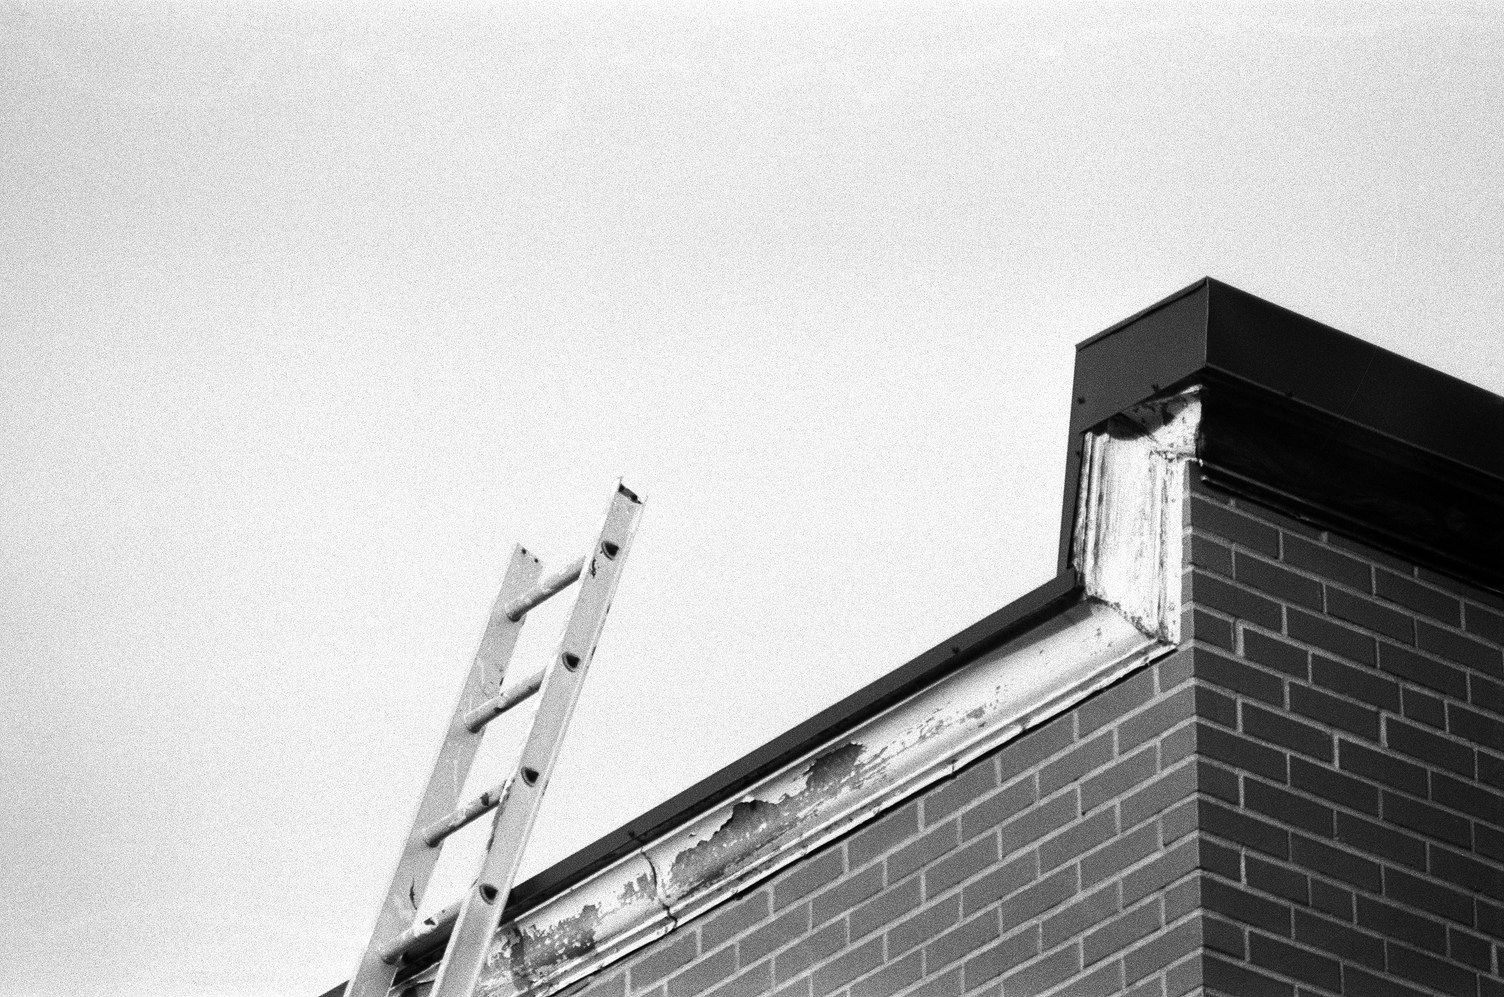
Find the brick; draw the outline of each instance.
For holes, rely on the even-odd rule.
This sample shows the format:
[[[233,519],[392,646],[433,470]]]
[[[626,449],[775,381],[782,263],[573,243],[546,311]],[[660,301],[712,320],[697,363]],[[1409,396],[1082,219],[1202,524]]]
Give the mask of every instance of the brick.
[[[1134,982],[1156,972],[1199,948],[1203,941],[1202,918],[1194,918],[1170,929],[1147,943],[1127,953],[1123,959],[1125,981]]]
[[[759,997],[770,992],[772,987],[771,963],[763,960],[710,992],[706,997]]]
[[[891,928],[887,933],[887,950],[891,958],[931,941],[960,921],[960,897],[956,895],[945,898],[922,910]]]
[[[1239,735],[1200,723],[1196,727],[1198,750],[1206,756],[1236,769],[1254,772],[1269,779],[1280,782],[1288,782],[1288,771],[1286,754]]]
[[[1465,699],[1467,694],[1466,672],[1418,654],[1408,649],[1381,641],[1378,650],[1378,663],[1381,670],[1401,677],[1460,699]]]
[[[1152,669],[1144,668],[1135,672],[1106,689],[1090,697],[1076,708],[1078,735],[1084,738],[1149,701],[1155,695],[1155,677]]]
[[[1121,800],[1118,808],[1122,827],[1129,828],[1159,813],[1196,792],[1196,769],[1191,765],[1184,765],[1160,776]]]
[[[1197,790],[1235,805],[1241,805],[1241,796],[1238,777],[1236,773],[1204,759],[1198,758],[1195,763],[1197,773],[1196,782]]]
[[[1295,940],[1305,945],[1340,955],[1345,959],[1381,971],[1384,967],[1383,939],[1300,909],[1293,910]]]
[[[1375,602],[1371,599],[1334,588],[1327,591],[1327,615],[1411,645],[1415,645],[1415,622],[1410,615]]]
[[[1419,945],[1443,954],[1446,949],[1446,927],[1438,922],[1401,907],[1360,895],[1356,896],[1356,922],[1359,926],[1388,938],[1403,937],[1412,944]]]
[[[1059,789],[1077,781],[1088,772],[1100,767],[1110,761],[1114,752],[1112,734],[1107,732],[1075,747],[1058,759],[1048,764],[1040,771],[1038,779],[1039,795],[1044,798]]]
[[[1053,954],[1032,962],[1004,977],[1003,992],[1008,995],[1013,993],[1030,994],[1041,993],[1073,976],[1080,968],[1077,946],[1069,946]]]
[[[1163,842],[1167,847],[1186,835],[1199,831],[1197,804],[1195,799],[1188,798],[1161,814],[1159,822]]]
[[[889,887],[884,891],[851,912],[849,916],[851,937],[858,938],[894,921],[920,906],[921,900],[921,890],[919,880],[914,878]]]
[[[1326,837],[1331,837],[1334,832],[1334,813],[1330,807],[1256,780],[1245,778],[1243,788],[1244,804],[1246,808],[1276,821]]]
[[[1239,811],[1232,810],[1212,801],[1200,800],[1198,804],[1203,830],[1210,833],[1280,859],[1289,859],[1289,832],[1282,828]]]
[[[1001,781],[1005,784],[1021,773],[1031,770],[1045,759],[1057,753],[1074,741],[1074,717],[1069,713],[1065,713],[1041,727],[1030,731],[1006,745],[998,755]]]
[[[1282,630],[1282,610],[1280,604],[1264,596],[1238,586],[1216,576],[1192,568],[1187,587],[1187,601],[1238,619],[1242,619],[1274,631]]]
[[[1198,842],[1202,868],[1235,881],[1241,878],[1242,853],[1237,849],[1223,845],[1203,836]]]
[[[1478,751],[1477,756],[1477,780],[1483,783],[1504,789],[1504,759],[1495,756],[1486,751]]]
[[[770,997],[810,997],[811,988],[809,976],[804,976],[775,990]]]
[[[1243,732],[1264,741],[1275,744],[1326,762],[1332,761],[1334,754],[1332,734],[1323,729],[1262,708],[1252,703],[1244,702],[1240,707]]]
[[[911,992],[909,997],[959,997],[963,989],[962,969],[958,967],[951,971],[932,978]]]
[[[1125,754],[1144,742],[1157,737],[1170,728],[1193,714],[1195,701],[1193,688],[1182,688],[1159,702],[1122,722],[1117,731],[1119,752]],[[1199,648],[1195,648],[1192,655],[1204,652]]]
[[[1388,971],[1392,974],[1459,997],[1474,997],[1477,991],[1477,977],[1474,972],[1457,966],[1447,961],[1390,941],[1386,945]]]
[[[991,947],[982,951],[965,963],[965,986],[969,991],[993,979],[1035,957],[1040,952],[1040,932],[1038,926],[1030,926],[1001,940]]]
[[[1014,782],[985,800],[961,816],[963,840],[969,840],[977,835],[994,828],[1022,812],[1037,800],[1035,777],[1031,774],[1028,778]]]
[[[958,925],[936,939],[924,948],[925,963],[929,973],[964,957],[997,939],[1001,936],[998,926],[998,910],[992,909]]]
[[[1489,823],[1479,822],[1474,826],[1474,849],[1476,853],[1498,861],[1504,864],[1504,830]]]
[[[1452,959],[1486,972],[1492,970],[1492,948],[1490,943],[1486,940],[1449,926],[1448,931],[1448,954]]]
[[[1255,630],[1244,628],[1243,633],[1243,655],[1251,660],[1303,680],[1309,679],[1309,651],[1276,637],[1267,635]]]
[[[1453,921],[1471,926],[1473,919],[1473,897],[1446,886],[1392,867],[1384,870],[1384,896],[1413,909],[1419,909]]]
[[[890,855],[886,861],[888,883],[896,882],[954,849],[960,842],[959,821],[953,819],[924,833],[921,837]]]
[[[1293,863],[1307,869],[1320,870],[1323,875],[1377,893],[1381,887],[1381,872],[1378,864],[1342,849],[1337,848],[1300,834],[1291,834],[1291,858]]]
[[[1307,538],[1318,539],[1322,536],[1323,530],[1312,522],[1305,519],[1297,518],[1275,510],[1270,506],[1244,498],[1235,497],[1231,505],[1243,513],[1275,526],[1285,534],[1293,533]]]
[[[1080,872],[1083,889],[1117,874],[1151,854],[1158,848],[1158,830],[1153,824],[1146,824],[1134,830],[1119,836],[1105,846],[1083,858],[1080,864]]]
[[[1445,629],[1423,621],[1417,621],[1417,643],[1420,648],[1453,662],[1480,670],[1497,677],[1504,676],[1504,652],[1499,648]]]
[[[1410,987],[1389,979],[1375,975],[1351,965],[1344,965],[1343,972],[1344,994],[1354,997],[1429,997],[1428,993]]]
[[[1385,791],[1381,797],[1382,816],[1385,820],[1440,840],[1449,842],[1463,848],[1471,848],[1470,824],[1467,820],[1430,805]]]
[[[1201,988],[1203,983],[1202,963],[1199,958],[1190,958],[1182,960],[1166,969],[1163,976],[1164,997],[1186,997]],[[1151,979],[1147,985],[1155,985],[1156,981]],[[1146,990],[1142,997],[1151,997]],[[1158,997],[1157,986],[1153,997]]]
[[[710,951],[768,917],[770,913],[770,898],[767,890],[759,890],[727,905],[705,920],[700,930],[702,951]]]
[[[1279,531],[1274,527],[1243,515],[1224,506],[1214,504],[1198,496],[1193,496],[1190,508],[1191,522],[1197,531],[1203,530],[1249,549],[1274,557],[1279,556]]]
[[[630,967],[632,989],[637,990],[663,979],[698,956],[698,934],[689,931],[681,937],[644,957]]]
[[[923,876],[926,898],[932,899],[985,868],[996,863],[999,857],[996,840],[993,836],[985,836],[925,870]]]
[[[1366,592],[1371,590],[1371,567],[1360,560],[1326,546],[1297,537],[1285,536],[1281,558],[1285,563],[1323,577]]]
[[[891,850],[900,843],[916,835],[919,830],[919,801],[916,800],[884,815],[852,836],[847,842],[847,851],[851,868],[858,868],[874,858]]]
[[[1086,976],[1072,983],[1070,989],[1071,997],[1120,997],[1123,986],[1120,960],[1108,963],[1091,972]]]
[[[1455,597],[1380,567],[1376,570],[1375,591],[1380,597],[1453,626],[1461,626],[1461,602]]]
[[[1229,652],[1235,651],[1234,625],[1230,620],[1193,606],[1183,617],[1189,624],[1189,631],[1183,633],[1183,640],[1193,640],[1206,643]]]
[[[966,768],[955,777],[929,793],[923,802],[923,819],[925,826],[932,826],[961,809],[983,797],[998,787],[997,768],[990,758]]]
[[[1338,764],[1342,770],[1418,796],[1426,796],[1428,792],[1428,777],[1425,769],[1387,753],[1379,751],[1339,738],[1338,749]]]
[[[1255,933],[1249,936],[1249,957],[1253,964],[1328,990],[1339,990],[1341,986],[1341,970],[1337,960],[1302,949],[1279,940]]]
[[[1186,724],[1176,728],[1162,737],[1159,743],[1160,768],[1166,770],[1175,766],[1195,754],[1197,733],[1194,725]]]
[[[1042,922],[1042,946],[1047,949],[1078,936],[1120,910],[1118,898],[1118,884],[1112,883],[1075,900]]]
[[[1168,655],[1153,666],[1161,694],[1167,693],[1191,678],[1191,650],[1184,647]]]
[[[1445,701],[1439,697],[1408,686],[1402,689],[1403,715],[1407,718],[1437,729],[1446,729],[1446,708]]]
[[[627,976],[626,972],[620,972],[600,982],[595,982],[584,988],[572,991],[585,997],[623,997],[627,991]]]
[[[1433,875],[1471,891],[1484,894],[1504,903],[1504,871],[1494,865],[1486,864],[1466,855],[1461,855],[1433,845],[1430,849],[1428,869]],[[1477,830],[1481,833],[1484,829],[1480,826]]]
[[[1024,923],[1031,921],[1075,895],[1077,885],[1076,870],[1072,867],[1067,867],[1039,881],[1019,892],[1007,903],[1002,905],[1000,911],[1002,932],[1007,933]]]
[[[1481,589],[1453,577],[1418,566],[1416,573],[1421,580],[1451,592],[1471,601],[1504,610],[1504,594]]]
[[[1038,877],[1037,853],[1031,850],[990,872],[965,888],[963,892],[963,911],[966,916],[1022,889]]]
[[[1117,762],[1101,773],[1088,779],[1080,788],[1080,805],[1082,813],[1087,813],[1107,802],[1126,793],[1130,789],[1157,773],[1158,764],[1154,747],[1149,746]]]
[[[1233,573],[1233,556],[1231,548],[1211,537],[1198,533],[1191,533],[1188,538],[1182,553],[1186,563],[1230,578]]]
[[[1117,829],[1117,814],[1109,808],[1100,811],[1041,843],[1038,848],[1039,864],[1042,872],[1047,872],[1067,862],[1071,861],[1115,836]]]
[[[1130,907],[1139,900],[1163,888],[1191,872],[1197,867],[1199,856],[1196,838],[1189,838],[1181,842],[1147,864],[1126,875],[1122,881],[1121,899],[1124,907]]]
[[[865,868],[860,872],[842,879],[815,897],[811,903],[812,924],[818,925],[849,910],[881,891],[884,885],[883,869],[879,864]]]
[[[1504,752],[1504,722],[1477,711],[1471,710],[1456,703],[1448,703],[1448,717],[1447,730],[1454,735],[1481,746]]]
[[[1426,868],[1426,846],[1424,841],[1388,825],[1363,819],[1349,814],[1338,813],[1337,818],[1337,829],[1336,840],[1371,855],[1420,869]]]
[[[1294,787],[1333,803],[1374,815],[1379,814],[1379,793],[1377,788],[1363,781],[1343,774],[1325,766],[1319,766],[1300,758],[1292,758],[1290,762],[1290,784]]]
[[[845,852],[839,846],[825,851],[811,858],[804,859],[774,883],[774,909],[778,910],[835,880],[845,869]]]
[[[722,981],[732,976],[737,967],[736,952],[730,948],[724,948],[711,955],[700,959],[667,980],[664,993],[666,997],[692,997],[713,988]]]
[[[1195,712],[1198,717],[1221,725],[1230,729],[1237,729],[1237,703],[1236,699],[1208,686],[1198,684],[1192,691],[1193,695]]]
[[[1317,647],[1343,658],[1370,666],[1376,663],[1375,639],[1343,625],[1292,607],[1288,610],[1286,632],[1291,638]]]
[[[1476,707],[1499,716],[1504,716],[1504,684],[1486,678],[1476,672],[1469,675],[1469,692],[1468,701]]]
[[[810,913],[807,905],[800,905],[781,914],[772,921],[754,931],[738,943],[739,960],[742,965],[750,965],[772,952],[807,934],[810,928]]]
[[[1504,823],[1504,796],[1482,787],[1450,777],[1440,772],[1433,772],[1431,776],[1431,799],[1437,803],[1472,816],[1484,822]]]
[[[1208,914],[1203,916],[1202,925],[1204,944],[1210,949],[1242,959],[1246,956],[1246,929],[1241,926]]]
[[[1387,715],[1384,719],[1385,744],[1394,750],[1432,765],[1437,765],[1471,778],[1475,771],[1473,748]]]
[[[1327,883],[1320,879],[1311,879],[1311,904],[1316,909],[1349,922],[1353,920],[1353,895],[1351,891]]]
[[[1262,892],[1272,894],[1307,905],[1310,897],[1310,882],[1308,876],[1296,870],[1264,860],[1249,854],[1245,859],[1245,878],[1247,885]]]
[[[1464,610],[1464,629],[1469,633],[1497,645],[1504,644],[1504,613],[1494,612],[1476,605],[1468,604]]]
[[[1295,989],[1292,985],[1213,954],[1207,954],[1203,966],[1203,979],[1209,995],[1214,990],[1241,997],[1293,997]]]
[[[1492,904],[1480,899],[1476,904],[1475,926],[1480,930],[1500,940],[1504,940],[1504,907]]]
[[[1312,660],[1312,680],[1316,685],[1351,698],[1360,700],[1378,708],[1396,711],[1400,708],[1400,688],[1397,682],[1377,674],[1369,669],[1356,667],[1315,654]]]
[[[1084,936],[1081,943],[1083,966],[1089,966],[1121,951],[1133,943],[1158,930],[1161,926],[1158,904],[1150,902],[1121,914]]]
[[[888,997],[918,981],[922,975],[922,960],[921,953],[915,952],[908,957],[888,965],[879,971],[859,980],[851,986],[849,991],[850,997]]]
[[[1079,814],[1079,805],[1073,792],[1054,798],[1031,808],[1003,825],[999,829],[1001,852],[1006,855],[1021,848],[1025,848],[1075,820]]]
[[[1390,567],[1400,573],[1409,574],[1414,571],[1413,565],[1406,560],[1350,538],[1336,532],[1329,532],[1327,537],[1329,544],[1352,552],[1368,560]]]
[[[817,968],[812,977],[812,997],[821,997],[845,986],[850,982],[881,965],[883,959],[881,939],[876,938]]]
[[[822,961],[846,946],[848,940],[846,921],[838,920],[808,935],[775,957],[774,962],[774,976],[777,983],[782,984]],[[881,952],[882,938],[874,938],[867,946],[875,945]]]
[[[1237,581],[1286,602],[1299,604],[1320,612],[1323,604],[1322,586],[1319,582],[1242,552],[1236,552],[1235,557],[1234,577]]]

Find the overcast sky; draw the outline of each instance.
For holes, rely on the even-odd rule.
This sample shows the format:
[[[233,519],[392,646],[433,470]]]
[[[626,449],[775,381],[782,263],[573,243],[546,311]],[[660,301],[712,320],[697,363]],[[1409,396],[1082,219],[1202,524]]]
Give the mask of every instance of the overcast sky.
[[[1485,387],[1504,393],[1504,19],[1480,6],[820,6],[661,7],[0,5],[0,866],[0,994],[317,995],[353,969],[513,542],[560,563],[582,551],[618,475],[648,499],[640,531],[523,871],[538,871],[1053,575],[1074,343],[1207,273]],[[539,611],[519,656],[524,669],[546,658],[561,616]],[[451,866],[434,889],[456,894],[468,879]],[[492,776],[505,765],[505,737],[487,756]]]

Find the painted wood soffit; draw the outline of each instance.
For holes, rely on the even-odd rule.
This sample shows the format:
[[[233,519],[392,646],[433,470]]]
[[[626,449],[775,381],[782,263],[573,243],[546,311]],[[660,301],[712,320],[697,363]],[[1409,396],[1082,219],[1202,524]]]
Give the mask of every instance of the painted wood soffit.
[[[1194,457],[1199,401],[1194,392],[1138,406],[1089,432],[1076,519],[1075,560],[1087,597],[762,780],[740,796],[702,813],[582,882],[545,900],[500,927],[476,992],[483,997],[544,997],[605,968],[658,937],[732,899],[780,870],[1174,648],[1179,640],[1181,538],[1186,464]],[[400,976],[395,993],[422,993],[433,978],[431,965]]]

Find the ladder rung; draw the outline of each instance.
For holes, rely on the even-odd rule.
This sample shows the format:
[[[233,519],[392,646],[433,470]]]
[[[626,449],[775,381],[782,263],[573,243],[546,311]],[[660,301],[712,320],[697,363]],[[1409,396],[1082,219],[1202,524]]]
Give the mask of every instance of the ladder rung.
[[[423,841],[431,847],[436,846],[447,837],[477,818],[495,808],[504,797],[510,788],[511,780],[508,779],[486,791],[479,796],[429,825],[422,832]]]
[[[540,669],[529,676],[517,685],[505,691],[465,714],[463,722],[468,730],[472,732],[478,731],[489,722],[538,692],[545,676],[545,669]]]
[[[508,619],[514,622],[518,621],[529,611],[577,580],[583,570],[585,559],[584,555],[555,573],[544,577],[535,588],[507,604],[504,610]]]
[[[405,953],[412,950],[434,934],[450,928],[457,919],[463,900],[453,903],[432,915],[414,923],[411,927],[381,947],[379,954],[382,961],[388,964],[393,964]]]

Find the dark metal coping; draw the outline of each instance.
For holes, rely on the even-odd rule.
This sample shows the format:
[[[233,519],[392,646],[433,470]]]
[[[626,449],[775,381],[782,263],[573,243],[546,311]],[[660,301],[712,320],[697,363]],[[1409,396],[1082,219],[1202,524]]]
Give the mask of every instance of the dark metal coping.
[[[1143,400],[1193,384],[1207,385],[1200,454],[1210,480],[1253,493],[1304,518],[1342,528],[1371,543],[1496,589],[1504,584],[1504,398],[1210,278],[1205,278],[1078,345],[1059,551],[1060,566],[1069,564],[1071,531],[1080,471],[1082,434],[1089,428]]]

